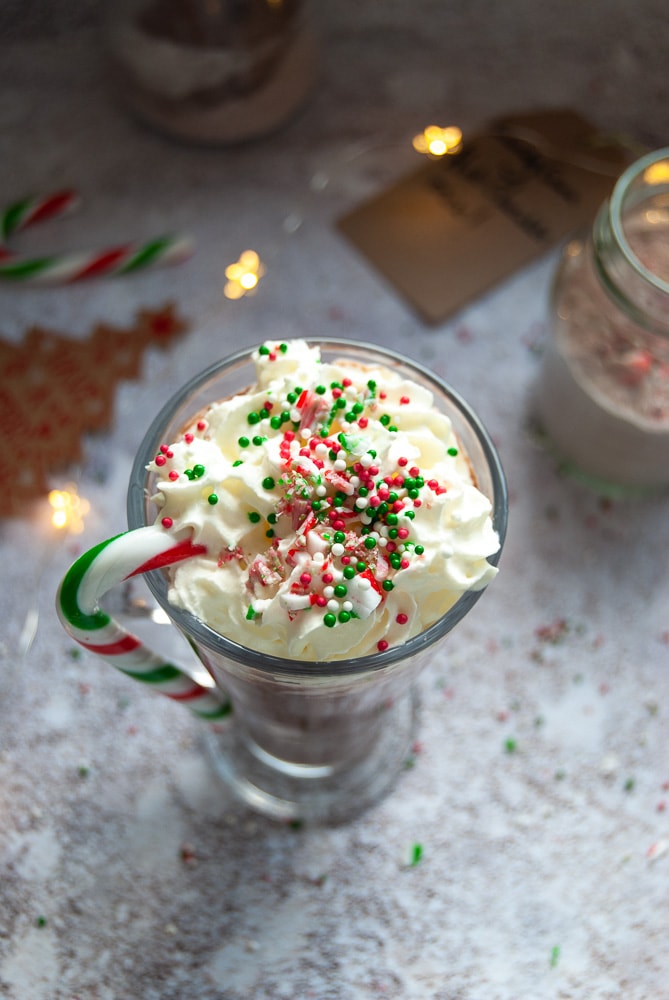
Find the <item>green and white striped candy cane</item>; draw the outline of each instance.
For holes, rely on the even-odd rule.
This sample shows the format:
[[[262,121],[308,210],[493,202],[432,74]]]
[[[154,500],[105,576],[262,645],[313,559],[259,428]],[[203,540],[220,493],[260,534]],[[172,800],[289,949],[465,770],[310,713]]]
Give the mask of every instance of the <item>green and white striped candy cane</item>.
[[[114,586],[134,576],[178,562],[206,551],[204,546],[193,543],[190,537],[178,536],[156,525],[125,532],[93,547],[76,560],[66,574],[59,588],[56,605],[59,618],[68,634],[84,648],[98,655],[127,675],[146,684],[168,697],[185,705],[198,717],[211,722],[218,721],[230,712],[230,703],[216,687],[204,687],[178,667],[153,652],[99,606],[99,599]]]

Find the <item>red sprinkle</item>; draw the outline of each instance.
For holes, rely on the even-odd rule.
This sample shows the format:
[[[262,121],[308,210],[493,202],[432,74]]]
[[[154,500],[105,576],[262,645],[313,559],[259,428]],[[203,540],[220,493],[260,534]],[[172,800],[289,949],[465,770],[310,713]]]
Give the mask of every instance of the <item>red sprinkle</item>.
[[[399,401],[401,405],[406,405],[410,403],[410,398],[407,396],[402,396]]]
[[[172,481],[176,481],[179,477],[179,473],[175,470],[171,470],[169,473],[169,479]]]
[[[155,457],[155,462],[157,466],[163,466],[165,465],[167,460],[165,456],[166,455],[160,454]]]
[[[185,443],[189,444],[193,442],[194,438],[193,434],[189,432],[188,432],[184,434],[184,439]]]
[[[300,575],[300,582],[306,586],[311,583],[312,577],[310,573],[305,572]]]
[[[207,422],[203,420],[199,420],[197,424],[197,430],[202,431],[206,430],[207,426]]]
[[[406,457],[402,456],[403,457],[398,458],[397,463],[399,466],[404,467],[408,464],[408,460]]]
[[[404,613],[399,613],[396,617],[396,622],[401,625],[405,625],[408,621],[408,615]]]
[[[378,641],[377,647],[380,652],[383,652],[388,649],[389,645],[388,641],[384,639]]]
[[[173,525],[173,519],[167,516],[163,518],[162,519],[161,523],[164,528],[168,529],[172,527]]]

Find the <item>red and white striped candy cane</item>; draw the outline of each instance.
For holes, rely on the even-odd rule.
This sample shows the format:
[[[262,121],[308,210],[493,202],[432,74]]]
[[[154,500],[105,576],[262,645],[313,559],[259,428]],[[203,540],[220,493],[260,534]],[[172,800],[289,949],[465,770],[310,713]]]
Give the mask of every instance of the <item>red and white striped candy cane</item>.
[[[66,284],[93,277],[125,275],[154,266],[180,263],[192,255],[194,246],[189,237],[170,235],[124,244],[99,250],[26,257],[13,253],[6,244],[9,237],[35,223],[59,216],[74,209],[80,202],[75,192],[66,190],[43,197],[26,198],[13,204],[0,213],[0,278],[24,284],[37,285]]]
[[[214,687],[203,686],[178,667],[154,653],[99,606],[99,599],[112,587],[131,577],[181,561],[206,551],[204,546],[193,543],[190,537],[179,537],[158,526],[149,526],[124,533],[101,543],[86,552],[70,567],[59,588],[56,605],[59,618],[68,634],[84,648],[98,655],[124,673],[144,683],[170,698],[183,703],[197,716],[211,722],[218,721],[229,713],[231,706],[224,694]]]

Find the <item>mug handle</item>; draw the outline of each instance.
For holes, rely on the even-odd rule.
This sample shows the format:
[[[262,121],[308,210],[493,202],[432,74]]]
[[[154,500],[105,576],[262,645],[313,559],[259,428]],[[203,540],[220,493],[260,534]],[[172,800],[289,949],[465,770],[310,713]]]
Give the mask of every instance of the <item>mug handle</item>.
[[[217,722],[231,712],[231,702],[218,688],[203,686],[181,669],[152,651],[99,606],[99,600],[108,590],[131,577],[175,563],[207,551],[205,546],[194,543],[189,535],[178,535],[158,525],[151,525],[122,533],[91,548],[75,561],[65,575],[58,590],[56,608],[61,623],[71,638],[127,675],[146,684],[175,701],[182,702],[198,717],[209,722]]]

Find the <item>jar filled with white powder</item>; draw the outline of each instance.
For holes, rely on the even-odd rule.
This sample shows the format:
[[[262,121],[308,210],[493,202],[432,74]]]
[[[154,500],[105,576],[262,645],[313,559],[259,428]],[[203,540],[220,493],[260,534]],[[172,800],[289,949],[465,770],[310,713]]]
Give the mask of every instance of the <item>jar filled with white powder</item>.
[[[172,138],[208,145],[223,145],[245,141],[271,132],[283,125],[302,106],[314,82],[318,54],[315,37],[306,0],[115,0],[109,5],[106,35],[109,59],[116,89],[125,105],[139,118]]]
[[[573,238],[566,247],[555,276],[551,296],[551,327],[536,398],[538,417],[550,444],[567,468],[606,492],[645,492],[669,486],[669,147],[643,157],[623,172],[609,199],[600,209],[591,233]]]

